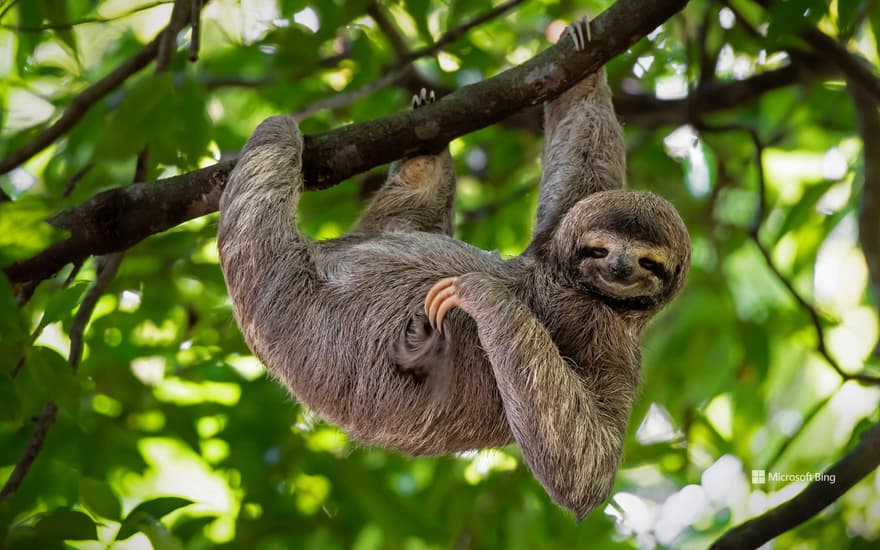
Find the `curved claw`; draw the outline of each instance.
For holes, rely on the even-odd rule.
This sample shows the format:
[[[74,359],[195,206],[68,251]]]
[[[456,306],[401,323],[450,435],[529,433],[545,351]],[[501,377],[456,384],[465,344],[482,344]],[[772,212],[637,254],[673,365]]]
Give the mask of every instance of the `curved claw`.
[[[424,309],[429,323],[433,329],[438,330],[442,335],[442,322],[447,312],[452,308],[460,305],[460,300],[456,293],[456,289],[454,285],[458,278],[456,277],[449,277],[440,280],[435,283],[429,291],[424,302]]]
[[[429,103],[432,103],[436,101],[436,95],[434,90],[427,90],[426,88],[422,88],[418,94],[413,95],[411,103],[413,109],[421,107]]]
[[[567,27],[567,31],[571,38],[574,44],[575,50],[580,52],[585,50],[587,45],[591,40],[590,24],[588,16],[584,16],[581,20],[576,21]]]

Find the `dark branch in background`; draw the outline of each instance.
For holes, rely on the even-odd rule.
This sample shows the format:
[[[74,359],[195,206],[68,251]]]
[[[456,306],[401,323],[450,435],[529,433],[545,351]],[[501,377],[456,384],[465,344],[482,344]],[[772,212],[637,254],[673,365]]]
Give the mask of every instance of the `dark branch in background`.
[[[438,149],[454,138],[497,122],[527,106],[538,104],[557,95],[625,50],[684,6],[687,0],[658,0],[648,3],[637,0],[619,0],[592,22],[592,42],[589,51],[573,56],[571,42],[566,38],[525,63],[477,84],[467,86],[424,108],[339,128],[328,133],[306,137],[304,164],[307,190],[323,189],[368,169],[407,155]],[[49,220],[52,225],[70,232],[70,236],[31,258],[7,267],[4,271],[14,283],[49,277],[67,263],[92,254],[101,254],[125,249],[146,237],[217,209],[218,199],[235,161],[224,161],[213,166],[149,184],[144,183],[108,190],[77,206],[64,211]]]
[[[859,216],[859,240],[869,271],[874,300],[877,307],[880,308],[880,116],[877,109],[877,101],[856,83],[850,81],[849,88],[854,103],[857,122],[863,145],[864,182],[862,190],[861,205]],[[875,356],[879,348],[875,345]]]
[[[857,83],[859,87],[872,96],[875,101],[880,101],[880,81],[860,58],[849,52],[844,46],[815,28],[810,28],[802,33],[802,37],[812,48],[815,53],[822,56],[839,68],[840,72],[846,75],[851,82]]]
[[[190,24],[191,32],[191,37],[189,55],[189,61],[194,62],[198,60],[200,44],[202,0],[191,0],[192,4],[190,11],[191,15],[191,20]]]
[[[750,138],[754,145],[755,155],[755,163],[758,174],[758,201],[752,222],[748,229],[748,234],[760,252],[768,268],[785,288],[788,293],[808,315],[816,333],[816,350],[843,380],[851,380],[867,385],[880,385],[880,377],[859,373],[855,374],[846,372],[828,350],[821,316],[815,306],[804,298],[789,279],[780,270],[773,260],[771,252],[760,238],[760,230],[765,217],[766,209],[766,185],[763,161],[764,144],[754,129],[746,126],[738,125],[714,126],[700,125],[700,130],[714,132],[727,132],[734,131],[745,132]]]
[[[156,58],[164,35],[176,35],[189,21],[176,21],[180,26],[159,33],[156,38],[106,76],[77,95],[59,119],[50,126],[37,134],[20,149],[9,154],[0,161],[0,175],[7,173],[25,162],[44,149],[68,131],[99,101],[122,84],[127,78],[141,70]]]
[[[382,8],[376,1],[371,1],[367,8],[367,14],[372,18],[379,28],[389,41],[392,48],[396,55],[400,57],[405,57],[408,53],[408,48],[405,40],[396,29],[393,23]]]
[[[835,501],[859,481],[873,472],[880,464],[880,424],[876,424],[862,433],[858,444],[855,448],[827,470],[825,474],[834,477],[834,484],[824,480],[813,481],[799,494],[781,505],[728,531],[711,546],[711,550],[757,548],[777,536],[809,520]]]
[[[55,419],[58,409],[56,403],[49,401],[45,406],[39,416],[35,418],[36,426],[21,457],[15,466],[11,474],[0,491],[0,504],[12,496],[22,483],[42,448],[48,431]]]

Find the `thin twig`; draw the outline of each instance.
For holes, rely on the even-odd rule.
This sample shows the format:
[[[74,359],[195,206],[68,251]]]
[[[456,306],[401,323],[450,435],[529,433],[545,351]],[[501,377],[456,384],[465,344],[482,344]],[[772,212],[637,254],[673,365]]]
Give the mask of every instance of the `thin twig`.
[[[190,25],[191,29],[191,37],[189,55],[189,59],[192,63],[198,60],[200,44],[202,0],[192,0],[191,15],[191,21]]]
[[[79,182],[95,165],[94,160],[87,163],[72,176],[68,181],[62,193],[62,197],[66,198],[70,195]]]
[[[190,11],[193,6],[190,0],[175,0],[169,23],[161,34],[161,39],[158,51],[156,55],[156,73],[162,73],[167,71],[171,64],[175,52],[177,48],[177,35],[190,21]]]
[[[880,464],[880,424],[876,424],[861,434],[859,444],[841,459],[824,472],[822,476],[813,481],[800,493],[786,502],[728,531],[711,546],[711,550],[757,548],[781,534],[809,520],[835,501],[857,483],[872,473]]]
[[[49,400],[36,420],[36,427],[21,457],[16,464],[11,474],[0,491],[0,504],[12,496],[22,483],[42,448],[48,431],[55,419],[58,409],[57,405]]]
[[[118,271],[125,252],[118,252],[99,257],[96,276],[95,280],[85,295],[73,319],[69,333],[70,341],[70,348],[68,360],[71,367],[76,374],[82,359],[84,331],[91,318],[98,301],[114,278]]]

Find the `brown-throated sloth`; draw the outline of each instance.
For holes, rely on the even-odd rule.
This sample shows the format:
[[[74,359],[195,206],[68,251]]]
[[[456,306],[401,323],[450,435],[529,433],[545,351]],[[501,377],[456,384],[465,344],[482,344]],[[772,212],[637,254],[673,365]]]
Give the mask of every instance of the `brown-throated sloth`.
[[[303,186],[301,133],[290,117],[272,117],[261,123],[249,140],[222,196],[218,238],[221,263],[239,325],[250,348],[296,397],[322,417],[343,427],[356,440],[413,454],[439,454],[518,443],[529,468],[555,501],[582,518],[610,494],[621,455],[623,438],[640,371],[639,338],[647,321],[681,289],[689,264],[689,235],[671,204],[650,193],[624,190],[625,149],[603,70],[587,78],[545,106],[546,140],[537,220],[532,243],[520,257],[505,259],[452,238],[453,166],[449,151],[393,162],[388,179],[349,235],[313,243],[298,230],[294,215]],[[586,21],[569,26],[570,50],[583,50]]]

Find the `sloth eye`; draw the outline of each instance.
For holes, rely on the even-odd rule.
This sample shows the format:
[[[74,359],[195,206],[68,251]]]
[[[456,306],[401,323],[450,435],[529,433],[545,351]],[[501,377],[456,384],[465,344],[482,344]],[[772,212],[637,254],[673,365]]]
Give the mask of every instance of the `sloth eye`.
[[[639,265],[643,268],[650,271],[654,272],[658,271],[661,267],[660,263],[655,261],[648,258],[640,258],[639,261]]]
[[[584,247],[580,252],[581,257],[588,258],[603,258],[608,255],[608,251],[606,248],[598,247]]]

